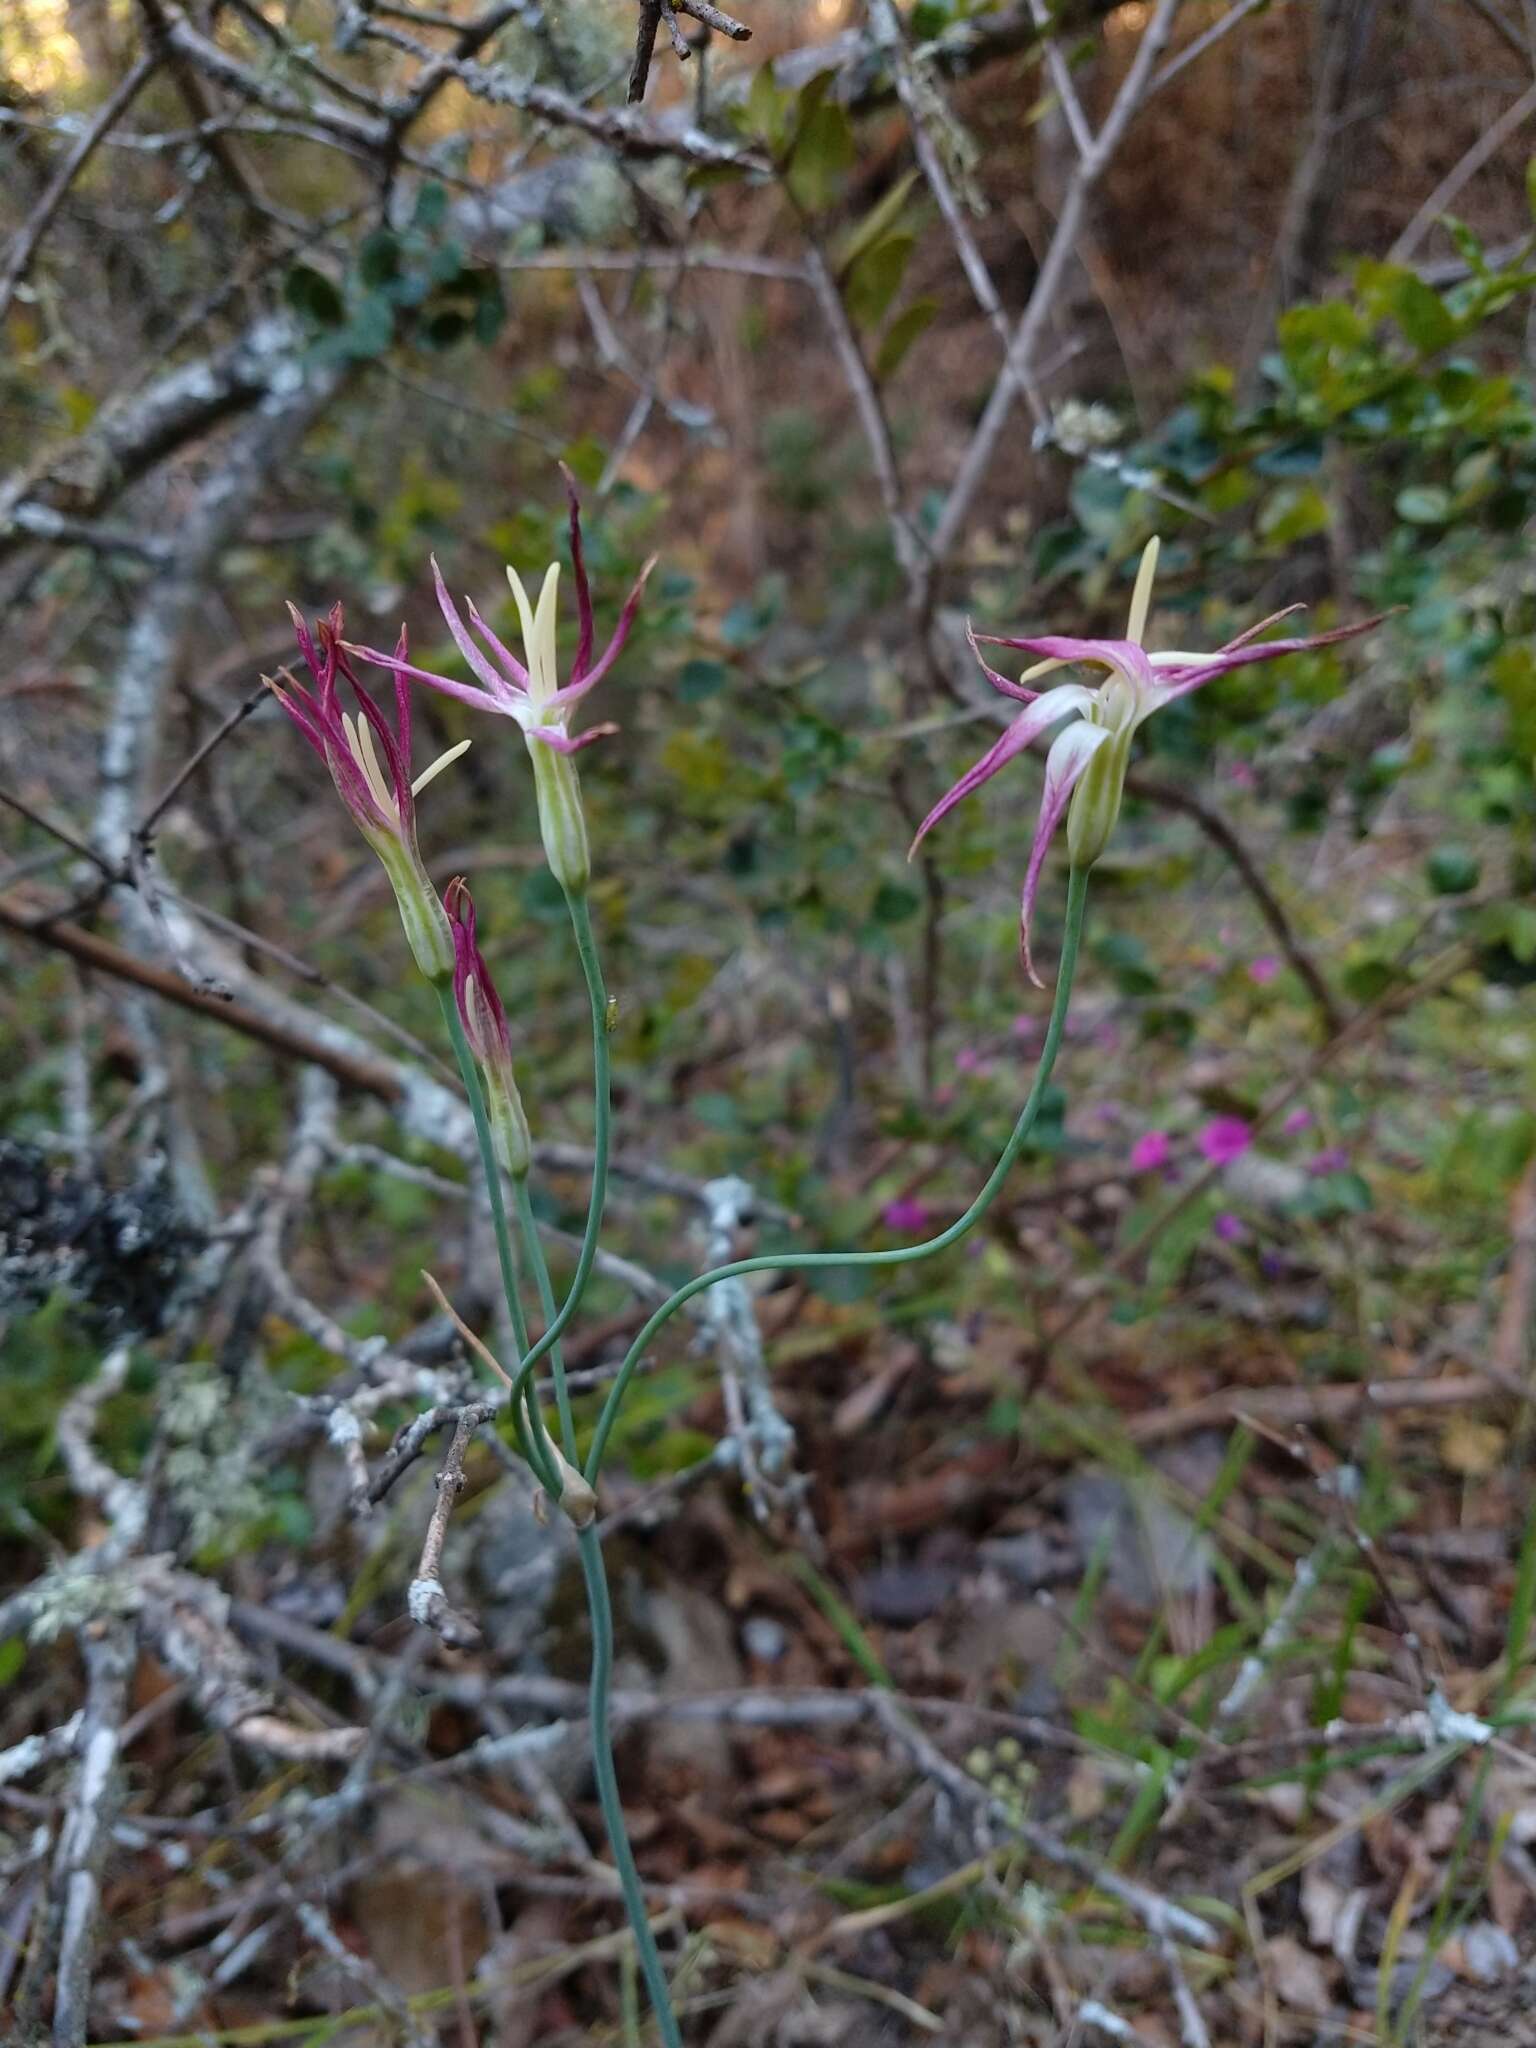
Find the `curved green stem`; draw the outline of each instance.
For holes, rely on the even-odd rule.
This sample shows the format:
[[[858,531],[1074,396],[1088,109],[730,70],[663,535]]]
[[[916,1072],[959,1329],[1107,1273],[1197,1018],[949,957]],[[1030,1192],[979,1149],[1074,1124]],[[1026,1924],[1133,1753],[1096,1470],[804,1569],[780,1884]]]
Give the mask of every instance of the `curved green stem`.
[[[516,1267],[504,1204],[500,1167],[495,1152],[478,1072],[460,1020],[450,982],[434,983],[469,1103],[489,1200],[505,1299],[520,1360],[526,1361],[530,1348],[528,1328],[518,1286]],[[518,1449],[547,1490],[558,1495],[559,1481],[545,1446],[543,1424],[534,1401],[526,1396],[525,1370],[517,1372],[510,1412]]]
[[[531,1201],[527,1178],[514,1181],[514,1200],[526,1263],[533,1274],[542,1314],[548,1328],[557,1321],[555,1299]],[[567,1458],[574,1464],[577,1458],[576,1430],[567,1384],[561,1347],[558,1341],[550,1347],[549,1358],[563,1445]],[[537,1399],[531,1382],[527,1390],[530,1400]],[[525,1352],[523,1371],[519,1375],[520,1380],[529,1368]]]
[[[590,1689],[590,1745],[599,1800],[642,1970],[665,2048],[682,2048],[664,1967],[649,1925],[642,1886],[627,1833],[612,1746],[610,1704],[613,1657],[613,1623],[606,1571],[597,1529],[593,1523],[576,1532],[592,1630]],[[542,1311],[551,1330],[557,1320],[554,1294],[525,1179],[513,1184],[525,1262],[533,1276]],[[562,1352],[557,1336],[548,1351],[567,1456],[574,1465],[578,1453]]]
[[[606,1397],[585,1466],[585,1478],[595,1484],[626,1389],[647,1348],[671,1317],[693,1297],[724,1279],[770,1270],[803,1271],[852,1266],[893,1266],[920,1260],[946,1250],[965,1236],[983,1216],[1000,1191],[1038,1115],[1061,1042],[1083,928],[1088,871],[1073,868],[1070,878],[1058,978],[1046,1037],[1031,1089],[1008,1141],[989,1178],[964,1214],[937,1236],[912,1246],[864,1252],[774,1253],[738,1260],[693,1278],[656,1309],[636,1337]]]
[[[612,1615],[600,1542],[595,1525],[578,1532],[579,1553],[586,1587],[593,1634],[590,1685],[591,1744],[596,1785],[641,1966],[664,2048],[681,2048],[681,2039],[662,1962],[648,1920],[641,1883],[624,1822],[611,1739],[609,1704],[613,1657]]]
[[[585,895],[566,890],[566,898],[589,997],[593,1044],[594,1100],[593,1168],[588,1212],[573,1278],[566,1299],[523,1361],[517,1380],[520,1391],[528,1386],[534,1367],[554,1348],[579,1309],[596,1257],[606,1198],[610,1141],[610,1060],[607,995]]]

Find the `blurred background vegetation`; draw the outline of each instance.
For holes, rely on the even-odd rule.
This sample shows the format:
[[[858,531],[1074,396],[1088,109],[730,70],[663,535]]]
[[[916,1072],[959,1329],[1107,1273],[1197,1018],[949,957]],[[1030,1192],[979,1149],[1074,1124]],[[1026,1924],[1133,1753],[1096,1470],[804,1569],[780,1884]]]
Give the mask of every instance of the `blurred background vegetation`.
[[[1368,639],[1223,679],[1143,730],[1131,801],[1098,872],[1078,998],[1057,1089],[1024,1165],[986,1231],[934,1266],[767,1288],[757,1301],[774,1401],[795,1432],[771,1501],[744,1492],[716,1444],[734,1426],[714,1355],[677,1342],[637,1386],[618,1440],[632,1681],[666,1691],[890,1684],[997,1712],[1048,1714],[1092,1742],[1093,1785],[1047,1751],[1023,1793],[1118,1865],[1227,1904],[1196,1977],[1217,2040],[1386,2039],[1463,2015],[1517,1966],[1482,1976],[1447,1944],[1488,1927],[1525,1956],[1536,1916],[1524,1871],[1503,1854],[1531,1811],[1447,1736],[1441,1775],[1392,1796],[1427,1851],[1378,1831],[1338,1886],[1367,1894],[1350,1947],[1319,1935],[1293,1871],[1238,1898],[1384,1792],[1314,1756],[1300,1807],[1223,1784],[1198,1845],[1156,1822],[1302,1558],[1322,1588],[1276,1641],[1259,1727],[1392,1718],[1424,1705],[1514,1714],[1531,1594],[1518,1565],[1528,1495],[1532,1289],[1536,1289],[1535,27],[1518,0],[776,0],[741,42],[679,15],[633,105],[636,0],[12,0],[0,20],[0,1751],[102,1691],[72,1632],[138,1630],[120,1688],[153,1737],[125,1750],[125,1809],[249,1817],[276,1772],[222,1708],[123,1558],[167,1554],[196,1583],[267,1615],[240,1652],[306,1729],[367,1716],[313,1638],[395,1655],[428,1496],[401,1488],[366,1525],[340,1498],[335,1439],[290,1425],[352,1393],[371,1341],[421,1358],[368,1414],[368,1455],[439,1397],[452,1335],[430,1314],[423,1264],[483,1322],[495,1288],[384,878],[258,678],[294,657],[285,599],[462,674],[432,600],[428,558],[504,632],[503,562],[528,576],[566,547],[559,462],[581,480],[600,632],[642,564],[661,558],[600,712],[623,728],[581,758],[611,988],[623,1180],[612,1246],[669,1283],[705,1255],[689,1189],[739,1174],[758,1197],[754,1243],[896,1243],[968,1202],[1013,1123],[1046,1000],[1021,977],[1016,899],[1039,787],[1026,761],[956,813],[909,864],[915,822],[996,732],[966,623],[981,631],[1115,633],[1153,533],[1164,539],[1153,644],[1210,647],[1303,604],[1307,631],[1383,613]],[[915,1810],[866,1856],[872,1817],[909,1796],[871,1735],[742,1740],[693,1757],[677,1729],[629,1757],[651,1876],[677,1888],[698,2040],[1078,2039],[1083,1998],[1197,2042],[1142,1936],[1106,1935],[1070,1892],[1021,1905],[1021,1872],[987,1868],[928,1911],[910,1951],[850,1935],[821,1990],[785,1956],[785,1889],[831,1910],[918,1896],[954,1869]],[[13,1952],[0,1969],[23,2025],[54,2038],[168,2038],[367,2007],[486,2040],[620,2038],[623,1972],[605,1954],[552,1989],[510,2000],[516,1970],[611,1923],[605,1891],[467,1870],[472,1823],[418,1853],[464,1923],[408,1958],[381,1873],[403,1844],[327,1837],[330,1955],[275,1848],[231,1851],[275,1931],[240,1974],[218,1978],[203,1845],[162,1917],[154,1833],[98,1845],[97,1878],[131,1930],[102,1939],[82,2003],[62,1991],[48,1830],[71,1798],[67,1743],[55,1787],[0,1812]],[[592,1134],[582,995],[561,901],[542,864],[522,746],[497,723],[421,694],[422,755],[474,738],[423,805],[423,847],[438,883],[467,871],[510,1015],[536,1137],[579,1148]],[[496,1596],[497,1574],[532,1570],[517,1480],[487,1438],[455,1566],[487,1609],[479,1671],[557,1679],[581,1669],[557,1555],[539,1595]],[[481,1733],[426,1648],[372,1768],[408,1784]],[[83,1580],[71,1565],[122,1533],[71,1431],[141,1490],[149,1532]],[[634,1327],[634,1289],[600,1276],[586,1363]],[[584,1186],[552,1153],[539,1203],[552,1231],[580,1229]],[[729,1787],[720,1837],[681,1810]],[[526,1781],[494,1797],[514,1816],[542,1813]],[[1061,875],[1047,884],[1040,951],[1049,958]]]

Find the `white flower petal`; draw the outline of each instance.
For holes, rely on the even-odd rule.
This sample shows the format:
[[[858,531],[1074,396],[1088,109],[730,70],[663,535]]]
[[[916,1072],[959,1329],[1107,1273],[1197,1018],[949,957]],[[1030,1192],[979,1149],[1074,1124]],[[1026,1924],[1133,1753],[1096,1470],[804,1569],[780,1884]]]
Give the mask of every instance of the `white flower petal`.
[[[1143,642],[1151,604],[1152,592],[1160,551],[1160,539],[1155,535],[1146,544],[1138,570],[1133,592],[1127,628],[1126,638],[1138,644]]]

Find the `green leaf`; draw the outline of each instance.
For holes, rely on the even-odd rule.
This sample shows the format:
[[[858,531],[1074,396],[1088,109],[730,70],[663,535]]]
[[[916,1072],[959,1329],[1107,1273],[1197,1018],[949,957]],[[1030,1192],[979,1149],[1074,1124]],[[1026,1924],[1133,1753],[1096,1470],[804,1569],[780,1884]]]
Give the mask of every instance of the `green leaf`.
[[[898,292],[915,243],[915,237],[907,233],[897,233],[870,247],[857,259],[847,274],[846,300],[850,316],[857,326],[871,329],[885,318]]]
[[[338,337],[338,344],[345,355],[361,360],[375,358],[385,353],[391,345],[394,332],[394,311],[388,300],[378,295],[371,295],[360,303],[349,322]]]
[[[1426,874],[1430,887],[1438,894],[1446,895],[1466,893],[1476,888],[1481,876],[1481,865],[1477,857],[1466,848],[1455,846],[1443,846],[1433,850],[1426,863]]]
[[[837,245],[833,258],[834,271],[841,279],[869,249],[885,238],[895,227],[919,173],[914,168],[903,175],[863,218],[853,226]]]
[[[1270,494],[1259,517],[1259,530],[1264,539],[1277,546],[1287,546],[1326,531],[1330,523],[1330,507],[1322,492],[1313,484],[1285,484]]]
[[[877,923],[888,926],[906,922],[920,909],[921,899],[917,892],[903,885],[883,880],[877,889],[871,908],[871,917]]]
[[[440,225],[446,213],[447,193],[443,185],[434,181],[422,183],[417,195],[413,213],[413,227],[424,230],[434,229]]]
[[[782,147],[787,136],[788,112],[794,95],[779,88],[775,81],[772,62],[762,66],[755,75],[742,109],[742,121],[748,133],[762,140],[776,150]]]
[[[296,264],[288,272],[283,285],[284,298],[291,309],[301,317],[325,327],[339,327],[345,318],[345,304],[341,293],[329,277],[311,265]]]
[[[1536,155],[1528,159],[1525,175],[1526,191],[1528,208],[1534,218],[1536,218]]]
[[[939,310],[939,300],[926,296],[913,302],[890,324],[875,358],[874,371],[877,380],[883,381],[892,377],[912,347],[931,323]]]
[[[796,203],[809,213],[822,213],[836,201],[854,161],[855,150],[853,134],[847,113],[840,105],[823,99],[802,123],[786,172],[786,182]]]
[[[693,659],[685,663],[677,678],[677,692],[679,700],[685,704],[696,704],[716,695],[725,685],[728,679],[728,671],[723,663],[707,659]]]
[[[1501,648],[1489,665],[1489,673],[1505,707],[1511,746],[1526,761],[1536,754],[1536,655],[1524,641],[1512,641]]]
[[[1530,966],[1536,959],[1536,908],[1520,903],[1508,902],[1486,906],[1476,919],[1477,936],[1484,945],[1495,946],[1502,945],[1521,967]]]
[[[460,308],[451,306],[427,313],[416,334],[422,346],[435,352],[442,352],[457,344],[469,333],[471,325],[470,317]]]
[[[1178,1213],[1156,1239],[1148,1255],[1146,1278],[1148,1289],[1154,1293],[1160,1293],[1176,1284],[1196,1249],[1208,1232],[1219,1205],[1213,1193]]]
[[[359,248],[357,265],[359,277],[366,288],[375,291],[388,287],[398,278],[400,271],[400,244],[395,232],[381,227],[369,234]]]
[[[1433,525],[1445,523],[1451,515],[1452,500],[1449,492],[1440,486],[1419,485],[1406,488],[1399,493],[1395,502],[1397,516],[1408,523],[1418,525]]]
[[[501,278],[494,268],[486,266],[469,270],[464,273],[476,300],[473,322],[475,339],[483,345],[488,345],[494,341],[504,325],[507,313],[507,303]]]
[[[1408,271],[1393,292],[1393,312],[1399,326],[1410,343],[1421,354],[1435,353],[1455,340],[1459,332],[1459,323],[1439,295],[1414,273]]]
[[[607,460],[607,449],[595,436],[588,434],[567,444],[562,452],[562,458],[580,484],[593,489],[602,476]]]

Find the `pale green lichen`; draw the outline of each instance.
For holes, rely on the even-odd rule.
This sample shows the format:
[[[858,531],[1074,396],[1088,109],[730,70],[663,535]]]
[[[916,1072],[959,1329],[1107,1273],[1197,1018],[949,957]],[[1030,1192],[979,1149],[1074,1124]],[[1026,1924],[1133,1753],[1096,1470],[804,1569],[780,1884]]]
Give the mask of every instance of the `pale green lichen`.
[[[94,1570],[87,1556],[70,1559],[45,1576],[34,1591],[29,1636],[34,1643],[48,1643],[108,1615],[121,1616],[136,1612],[141,1597],[130,1581],[116,1574]]]
[[[225,1379],[205,1367],[186,1367],[171,1379],[163,1399],[162,1422],[169,1444],[163,1463],[164,1481],[172,1503],[186,1525],[186,1548],[192,1553],[228,1549],[266,1517],[269,1495],[252,1470],[252,1458],[267,1419],[275,1419],[276,1407],[244,1389],[236,1399]]]

